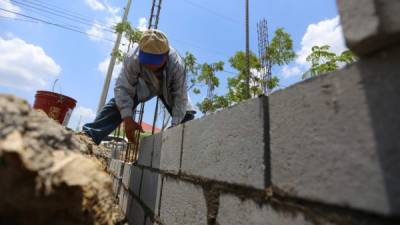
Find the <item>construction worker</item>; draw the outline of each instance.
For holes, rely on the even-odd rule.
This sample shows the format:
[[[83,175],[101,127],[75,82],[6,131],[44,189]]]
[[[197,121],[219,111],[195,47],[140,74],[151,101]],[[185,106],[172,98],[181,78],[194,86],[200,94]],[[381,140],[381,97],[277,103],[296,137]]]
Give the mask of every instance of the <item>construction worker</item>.
[[[83,126],[83,132],[92,138],[97,145],[123,121],[127,138],[130,142],[134,142],[134,134],[136,130],[143,131],[140,125],[133,120],[133,111],[139,103],[148,101],[155,96],[159,97],[172,117],[172,126],[178,125],[194,118],[194,110],[189,102],[188,104],[185,64],[175,49],[171,48],[165,34],[158,30],[151,29],[144,32],[139,42],[123,60],[123,66],[117,79],[114,91],[115,98],[111,99],[103,108],[92,123],[88,123]]]

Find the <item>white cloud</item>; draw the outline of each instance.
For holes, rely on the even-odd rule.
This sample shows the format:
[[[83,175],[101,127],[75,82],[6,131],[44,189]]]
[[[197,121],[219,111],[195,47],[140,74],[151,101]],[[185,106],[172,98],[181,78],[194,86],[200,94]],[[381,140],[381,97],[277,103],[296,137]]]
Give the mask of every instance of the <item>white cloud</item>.
[[[105,76],[107,72],[109,64],[110,58],[111,57],[108,57],[103,60],[103,61],[98,64],[98,70]],[[122,67],[122,65],[121,63],[117,63],[114,68],[112,77],[113,79],[117,78],[118,74]]]
[[[297,56],[296,60],[294,65],[288,66],[284,66],[281,71],[281,75],[285,78],[288,78],[301,75],[310,68],[310,64],[306,60],[307,56],[311,53],[311,47],[316,46],[329,45],[332,52],[339,54],[348,49],[345,45],[343,34],[339,19],[339,15],[331,19],[326,19],[314,24],[310,24],[302,38],[301,44],[301,48],[296,52]]]
[[[70,123],[70,127],[73,129],[78,128],[80,131],[82,126],[82,125],[88,122],[91,122],[95,120],[96,114],[94,110],[90,108],[82,106],[78,106],[78,107],[74,109],[71,118]]]
[[[19,13],[21,10],[18,6],[14,5],[9,1],[11,0],[0,0],[0,8],[11,11]],[[0,16],[5,16],[13,18],[17,17],[17,15],[16,14],[3,11],[2,10]]]
[[[96,22],[85,32],[91,36],[88,37],[92,40],[97,41],[104,41],[104,39],[113,40],[115,40],[116,36],[112,29],[115,24],[120,22],[122,18],[118,15],[114,14],[110,16],[105,18],[105,20],[102,24],[98,22]]]
[[[89,37],[90,39],[96,41],[102,41],[106,36],[107,35],[105,30],[103,30],[101,26],[95,23],[96,24],[93,24],[91,28],[85,32],[89,35]]]
[[[330,50],[338,54],[347,49],[345,45],[344,39],[341,26],[339,20],[339,16],[334,17],[334,18],[321,21],[316,24],[310,24],[307,29],[307,30],[302,39],[301,44],[301,49],[297,53],[298,57],[295,62],[304,66],[308,65],[306,58],[311,52],[311,48],[316,45],[320,46],[325,45],[330,45]]]
[[[147,19],[144,17],[143,17],[139,19],[139,22],[137,28],[142,31],[148,30],[147,29]]]
[[[48,82],[55,79],[61,71],[61,67],[50,57],[45,52],[40,46],[36,46],[32,44],[27,43],[23,40],[15,37],[14,38],[6,39],[0,37],[0,85],[1,85],[27,91],[45,87]]]
[[[99,11],[103,10],[107,9],[106,8],[102,3],[97,0],[85,0],[85,2],[91,9],[95,10],[99,10]]]
[[[291,77],[300,75],[302,73],[299,67],[297,66],[290,67],[286,65],[282,68],[282,76],[285,78],[289,78]]]
[[[94,120],[94,119],[96,116],[96,114],[94,110],[93,109],[82,106],[78,106],[74,111],[73,113],[77,118],[82,117],[82,119]]]

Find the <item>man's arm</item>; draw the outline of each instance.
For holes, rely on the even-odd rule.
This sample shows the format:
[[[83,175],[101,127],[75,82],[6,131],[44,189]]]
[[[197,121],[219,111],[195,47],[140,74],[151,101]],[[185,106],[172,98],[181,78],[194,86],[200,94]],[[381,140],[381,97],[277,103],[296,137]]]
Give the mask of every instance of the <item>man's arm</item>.
[[[136,87],[138,80],[138,67],[139,66],[135,65],[134,54],[130,56],[126,56],[123,62],[123,67],[117,79],[116,84],[114,89],[114,93],[117,106],[119,110],[124,123],[126,135],[130,142],[135,142],[134,135],[135,131],[138,129],[143,133],[143,129],[133,119],[133,108],[134,104],[133,99],[136,95]]]
[[[172,119],[171,123],[173,127],[181,123],[185,115],[188,100],[187,93],[186,72],[185,67],[183,61],[180,56],[176,52],[176,56],[174,66],[172,69],[171,74],[173,77],[173,81],[171,93],[173,99],[172,110]]]
[[[116,83],[114,90],[114,94],[116,102],[122,118],[133,117],[133,108],[134,104],[133,99],[136,95],[136,87],[138,80],[138,68],[134,68],[136,65],[134,58],[133,60],[134,55],[129,55],[124,58],[122,68],[118,77]]]

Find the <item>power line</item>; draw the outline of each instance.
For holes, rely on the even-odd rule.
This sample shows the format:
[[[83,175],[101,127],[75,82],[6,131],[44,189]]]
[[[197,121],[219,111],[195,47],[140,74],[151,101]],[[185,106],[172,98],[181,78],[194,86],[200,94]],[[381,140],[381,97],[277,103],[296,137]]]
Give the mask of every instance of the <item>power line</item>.
[[[87,28],[80,26],[64,22],[64,21],[57,17],[50,15],[46,14],[48,13],[43,13],[42,11],[34,9],[28,9],[30,12],[37,16],[40,16],[39,19],[48,20],[46,21],[51,21],[54,23],[61,23],[65,26],[67,26],[74,29],[87,29]],[[26,9],[24,8],[23,8],[24,10]]]
[[[75,16],[67,15],[64,13],[60,13],[50,10],[44,9],[44,7],[43,6],[39,6],[39,7],[33,3],[34,4],[30,3],[22,2],[16,0],[12,0],[10,1],[18,5],[26,8],[27,6],[27,9],[32,9],[47,13],[53,15],[73,21],[89,26],[92,26],[93,24],[91,21],[90,23],[78,18]],[[114,33],[114,32],[112,29],[108,28],[104,28],[104,26],[99,25],[98,28],[106,31]]]
[[[24,14],[0,8],[0,10],[17,15],[21,16],[25,18],[32,19],[30,20],[25,20],[18,18],[18,20],[28,22],[41,23],[54,26],[71,31],[83,34],[87,36],[89,36],[93,37],[112,42],[115,42],[112,40],[104,38],[94,35],[89,34],[83,31],[69,27],[68,27],[64,25],[51,22]],[[173,40],[183,43],[185,43],[190,46],[194,47],[198,49],[202,50],[206,49],[202,46],[196,45],[180,39],[170,38]],[[227,57],[228,56],[220,52],[214,51],[214,54],[217,54],[221,56]],[[236,74],[236,73],[229,71],[223,71],[232,74]],[[13,19],[15,18],[7,17],[7,19]]]
[[[236,24],[239,23],[241,22],[233,18],[223,15],[216,11],[203,6],[204,5],[199,4],[189,0],[185,0],[183,1],[193,6],[204,10],[209,12],[210,13],[222,18]]]
[[[28,22],[35,23],[39,23],[38,21],[30,20],[26,19],[16,18],[4,15],[0,15],[0,18],[8,19],[17,21]]]
[[[41,19],[27,15],[13,11],[2,8],[0,8],[1,11],[3,11],[17,15],[34,20],[38,21],[42,23],[54,26],[71,31],[83,34],[87,36],[89,36],[112,42],[114,42],[113,40],[105,38],[100,37],[96,35],[89,34],[83,31],[69,27],[64,25],[51,22]]]
[[[92,21],[92,19],[88,17],[85,16],[87,15],[84,15],[75,11],[74,11],[57,6],[59,5],[52,4],[48,1],[46,2],[39,0],[34,0],[35,4],[48,7],[53,9],[55,11],[63,12],[67,14],[73,15],[80,18],[88,21]],[[24,0],[25,2],[29,2],[33,3],[33,2],[28,0]]]

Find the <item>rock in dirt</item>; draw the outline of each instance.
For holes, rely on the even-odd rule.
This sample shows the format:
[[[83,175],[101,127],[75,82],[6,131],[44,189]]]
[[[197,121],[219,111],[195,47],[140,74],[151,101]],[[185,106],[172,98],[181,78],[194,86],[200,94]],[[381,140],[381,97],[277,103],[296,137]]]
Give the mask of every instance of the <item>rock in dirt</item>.
[[[47,224],[51,225],[88,224],[116,224],[121,219],[113,201],[111,179],[102,167],[101,162],[89,154],[100,150],[88,144],[42,113],[31,109],[26,101],[9,95],[0,95],[0,224]]]

